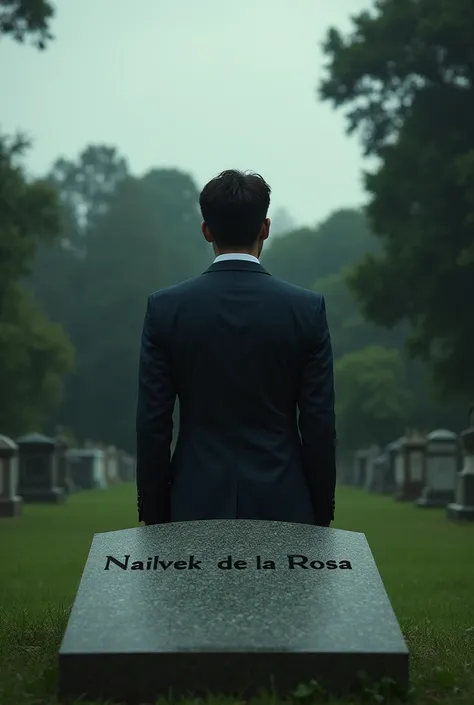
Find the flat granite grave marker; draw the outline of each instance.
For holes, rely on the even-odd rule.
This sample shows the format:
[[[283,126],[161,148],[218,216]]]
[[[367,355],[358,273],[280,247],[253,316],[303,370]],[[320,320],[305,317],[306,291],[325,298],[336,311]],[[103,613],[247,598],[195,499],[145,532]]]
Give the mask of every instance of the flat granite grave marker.
[[[271,686],[282,692],[314,679],[333,692],[356,689],[362,671],[373,680],[391,678],[404,690],[408,683],[408,651],[364,534],[306,525],[244,520],[215,521],[168,524],[95,534],[59,654],[60,697],[79,697],[114,699],[129,703],[145,703],[161,695],[210,692],[226,694],[251,693]]]

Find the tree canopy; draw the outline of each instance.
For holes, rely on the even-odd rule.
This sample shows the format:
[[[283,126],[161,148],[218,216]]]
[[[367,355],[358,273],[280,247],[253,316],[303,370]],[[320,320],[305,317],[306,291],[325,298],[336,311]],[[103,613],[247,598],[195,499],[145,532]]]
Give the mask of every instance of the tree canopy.
[[[464,0],[378,0],[373,11],[354,18],[354,32],[345,38],[331,29],[324,47],[330,63],[321,91],[324,99],[349,108],[349,129],[360,131],[366,152],[379,158],[380,168],[365,177],[371,200],[367,213],[343,208],[316,226],[296,229],[286,210],[275,211],[275,242],[264,250],[263,263],[274,274],[293,283],[325,294],[335,357],[339,436],[346,448],[401,435],[409,414],[412,425],[427,429],[439,425],[458,427],[454,409],[434,403],[423,359],[429,360],[440,381],[453,392],[472,388],[473,323],[466,302],[472,301],[474,181],[472,79],[472,8]],[[73,429],[78,441],[90,438],[133,449],[138,354],[146,297],[150,292],[200,273],[211,261],[213,253],[199,233],[198,190],[190,174],[171,168],[154,168],[139,176],[131,174],[125,157],[112,145],[90,144],[75,158],[58,158],[43,180],[28,179],[22,163],[29,142],[22,136],[0,139],[0,384],[5,393],[0,400],[0,431],[14,434],[33,429],[51,432],[59,425]],[[29,37],[39,49],[49,42],[53,5],[43,0],[5,0],[0,5],[0,33],[21,42]],[[408,361],[402,347],[409,332],[410,352],[422,361]]]
[[[328,59],[327,74],[320,87],[321,97],[335,106],[347,108],[348,130],[360,132],[365,153],[379,158],[379,168],[365,176],[370,199],[367,213],[369,222],[382,247],[380,252],[368,253],[350,275],[349,282],[365,315],[376,324],[390,328],[403,320],[409,323],[408,351],[430,364],[437,387],[445,396],[472,396],[474,392],[474,317],[469,304],[474,298],[474,65],[472,54],[474,39],[474,5],[470,0],[377,0],[373,12],[363,12],[353,19],[353,31],[345,38],[335,28],[329,31],[324,48]]]
[[[48,43],[52,38],[50,31],[50,22],[54,14],[54,8],[51,2],[47,0],[1,0],[0,5],[0,35],[11,35],[15,41],[23,42],[27,36],[30,36],[35,46],[39,49],[44,49]]]
[[[47,179],[57,187],[63,210],[63,241],[39,249],[30,285],[52,319],[61,323],[69,333],[76,348],[77,367],[67,380],[65,400],[57,414],[51,418],[51,425],[61,424],[74,429],[80,439],[98,439],[133,450],[138,358],[141,330],[147,297],[152,291],[178,282],[202,271],[211,262],[211,252],[199,230],[198,191],[190,175],[174,169],[153,169],[141,176],[131,177],[124,158],[112,147],[105,145],[90,145],[74,160],[61,160],[55,163]]]
[[[67,334],[60,326],[48,320],[40,306],[24,285],[24,279],[31,274],[39,244],[55,242],[61,230],[60,209],[56,191],[45,180],[28,180],[23,167],[23,160],[30,143],[22,134],[11,137],[0,134],[0,390],[0,432],[12,435],[40,429],[48,419],[61,400],[64,374],[72,369],[74,351]],[[23,41],[27,35],[33,36],[37,48],[43,48],[50,37],[49,22],[53,14],[52,4],[43,0],[3,0],[0,7],[0,36],[10,34],[17,41]]]
[[[44,181],[27,179],[21,162],[28,145],[23,137],[8,138],[0,135],[0,385],[2,392],[0,399],[0,428],[3,433],[15,434],[40,428],[60,401],[63,375],[72,369],[73,349],[67,335],[61,327],[50,322],[38,304],[26,290],[22,282],[31,272],[39,243],[51,243],[58,237],[60,230],[60,210],[56,192]]]
[[[385,348],[380,346],[370,346],[343,356],[336,361],[335,372],[337,383],[337,401],[338,433],[343,440],[346,447],[353,449],[371,444],[375,440],[382,444],[386,444],[395,439],[410,418],[414,399],[406,387],[405,374],[405,366],[398,350]]]
[[[338,272],[342,267],[354,264],[366,253],[377,249],[377,242],[368,228],[365,216],[354,209],[342,209],[333,213],[315,228],[304,227],[277,238],[268,249],[264,249],[261,262],[274,274],[297,285],[310,289],[316,280]]]

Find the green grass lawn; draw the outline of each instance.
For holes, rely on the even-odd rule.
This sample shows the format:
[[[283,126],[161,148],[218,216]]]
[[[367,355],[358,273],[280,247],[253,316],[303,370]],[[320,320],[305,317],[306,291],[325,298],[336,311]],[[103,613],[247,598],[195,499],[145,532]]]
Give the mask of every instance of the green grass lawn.
[[[359,490],[340,488],[338,496],[337,528],[364,532],[367,536],[389,595],[410,647],[413,688],[409,701],[421,705],[474,705],[474,524],[452,525],[446,521],[444,511],[419,509],[384,498],[368,495]],[[57,652],[94,533],[136,526],[134,486],[121,485],[106,491],[85,492],[72,496],[64,506],[25,506],[21,518],[0,520],[0,705],[51,705],[55,703]],[[308,703],[324,702],[324,698],[307,688],[298,692],[290,700]],[[373,703],[392,702],[378,691],[365,695]],[[269,695],[255,701],[255,705],[277,705],[276,698]],[[221,705],[225,700],[215,697],[213,705]],[[241,705],[236,700],[228,700],[229,705]]]

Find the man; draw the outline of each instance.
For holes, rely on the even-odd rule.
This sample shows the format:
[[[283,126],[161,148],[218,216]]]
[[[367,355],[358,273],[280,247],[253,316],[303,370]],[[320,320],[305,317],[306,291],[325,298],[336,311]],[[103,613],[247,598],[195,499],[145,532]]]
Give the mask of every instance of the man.
[[[142,336],[137,417],[137,479],[139,519],[147,524],[204,519],[249,519],[276,520],[329,526],[334,516],[335,478],[335,426],[332,352],[323,296],[276,279],[261,266],[259,258],[271,224],[267,217],[271,190],[261,176],[226,170],[207,184],[200,195],[203,235],[214,249],[216,260],[202,275],[149,295]],[[179,400],[180,421],[179,434],[172,460],[170,454],[173,424],[172,417],[176,396]]]

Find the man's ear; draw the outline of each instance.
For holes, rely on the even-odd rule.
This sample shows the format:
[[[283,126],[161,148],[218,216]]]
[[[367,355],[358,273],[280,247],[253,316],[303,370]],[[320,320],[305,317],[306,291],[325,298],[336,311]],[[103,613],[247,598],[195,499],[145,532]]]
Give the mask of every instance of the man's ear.
[[[269,236],[270,231],[271,221],[269,218],[266,218],[263,223],[259,237],[260,240],[262,241],[266,240]]]
[[[205,221],[204,220],[201,224],[201,230],[203,235],[205,239],[208,243],[213,243],[213,238],[211,233]]]

